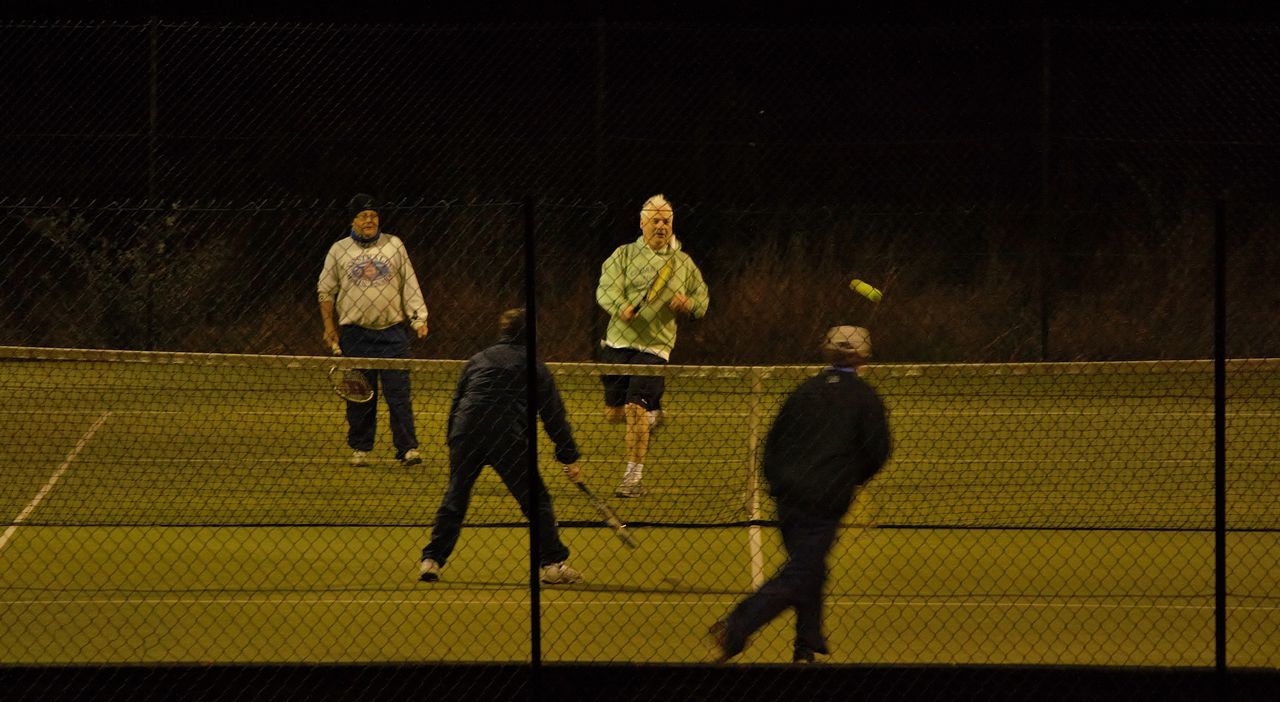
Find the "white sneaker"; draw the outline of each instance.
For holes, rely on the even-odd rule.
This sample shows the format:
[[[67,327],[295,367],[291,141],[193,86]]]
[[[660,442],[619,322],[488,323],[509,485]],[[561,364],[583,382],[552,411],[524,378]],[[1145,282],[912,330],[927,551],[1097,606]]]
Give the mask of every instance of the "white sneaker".
[[[541,582],[548,584],[571,584],[583,582],[584,578],[580,572],[568,565],[566,560],[541,567]]]
[[[369,465],[368,452],[364,451],[354,450],[350,462],[353,467],[364,467]]]
[[[420,566],[420,571],[419,580],[423,582],[434,582],[439,580],[440,574],[440,566],[432,559],[428,558],[421,561]]]
[[[648,423],[651,437],[664,423],[664,414],[662,410],[652,410],[646,412],[646,418]]]
[[[422,463],[422,459],[418,449],[411,449],[407,451],[401,459],[401,464],[404,466],[410,466]]]
[[[645,492],[644,488],[639,480],[625,480],[615,489],[614,495],[623,498],[631,498],[643,496]]]

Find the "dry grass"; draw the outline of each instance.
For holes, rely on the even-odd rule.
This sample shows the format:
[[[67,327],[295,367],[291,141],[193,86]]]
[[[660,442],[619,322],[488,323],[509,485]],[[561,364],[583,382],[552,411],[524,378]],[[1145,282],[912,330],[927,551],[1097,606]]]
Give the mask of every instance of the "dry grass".
[[[878,360],[893,362],[1005,362],[1041,360],[1041,304],[1032,212],[1014,208],[932,213],[816,209],[754,211],[687,206],[676,228],[709,283],[713,303],[707,318],[682,322],[673,362],[697,364],[780,364],[813,362],[816,340],[832,324],[852,323],[872,326]],[[40,266],[16,267],[7,295],[6,344],[145,347],[149,332],[160,349],[305,354],[323,353],[313,282],[333,233],[330,212],[307,210],[253,218],[256,228],[243,227],[244,213],[224,208],[169,217],[165,236],[181,248],[162,257],[148,255],[156,229],[137,225],[145,215],[49,212],[20,219],[21,236],[41,241],[47,250]],[[1048,287],[1050,361],[1203,358],[1213,354],[1212,223],[1207,214],[1156,224],[1122,210],[1085,220],[1064,219],[1045,277]],[[414,352],[423,357],[464,358],[493,341],[498,313],[525,300],[523,213],[516,204],[414,206],[395,212],[392,228],[409,246],[431,310],[431,337]],[[590,360],[606,319],[593,300],[601,261],[634,227],[628,208],[555,204],[539,207],[537,290],[539,340],[545,360]],[[1229,262],[1228,329],[1231,356],[1279,357],[1280,243],[1267,235],[1280,218],[1278,208],[1252,207],[1234,218]],[[864,278],[886,293],[877,306],[846,288],[850,277]],[[1073,243],[1086,228],[1096,244],[1083,251]]]

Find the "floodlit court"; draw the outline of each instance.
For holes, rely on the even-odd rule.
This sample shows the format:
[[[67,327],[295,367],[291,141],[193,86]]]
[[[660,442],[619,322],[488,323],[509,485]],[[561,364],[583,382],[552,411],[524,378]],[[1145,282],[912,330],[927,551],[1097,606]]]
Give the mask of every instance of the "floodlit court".
[[[326,383],[327,358],[6,349],[0,366],[4,451],[0,459],[0,660],[10,663],[525,661],[532,657],[529,535],[513,500],[491,470],[479,481],[458,548],[434,585],[417,582],[417,562],[447,480],[444,428],[458,361],[402,361],[411,369],[424,463],[405,469],[392,459],[383,406],[373,466],[349,467],[342,405]],[[1213,367],[1207,362],[1160,363],[871,366],[865,374],[889,405],[896,449],[888,467],[862,492],[832,555],[825,621],[834,663],[1212,666],[1215,652]],[[551,363],[583,451],[585,480],[627,521],[639,548],[625,549],[558,469],[543,434],[541,466],[583,585],[542,587],[538,596],[543,661],[693,663],[711,660],[706,628],[778,566],[782,558],[769,499],[754,475],[761,443],[783,396],[814,368],[667,367],[667,422],[653,437],[645,496],[625,500],[611,495],[621,473],[622,429],[601,419],[597,366]],[[1240,360],[1228,363],[1226,600],[1230,666],[1280,667],[1280,471],[1280,365]],[[771,663],[789,661],[792,619],[788,614],[764,629],[736,662]]]

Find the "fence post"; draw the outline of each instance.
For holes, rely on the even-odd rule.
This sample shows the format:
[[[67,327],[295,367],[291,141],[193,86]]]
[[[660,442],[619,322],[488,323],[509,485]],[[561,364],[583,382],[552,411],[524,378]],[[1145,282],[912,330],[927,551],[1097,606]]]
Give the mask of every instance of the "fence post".
[[[1215,202],[1214,233],[1214,359],[1215,509],[1215,651],[1216,673],[1219,699],[1228,699],[1227,651],[1226,644],[1227,639],[1226,528],[1226,374],[1226,221],[1226,204],[1220,199]]]
[[[149,66],[148,87],[148,122],[147,187],[146,204],[143,210],[144,221],[152,222],[159,209],[156,205],[157,194],[158,110],[158,17],[152,16],[148,23],[148,62]],[[154,297],[155,293],[153,280],[154,274],[148,273],[146,288],[145,314],[146,318],[146,350],[154,350],[156,346]],[[152,236],[148,226],[145,236]],[[148,247],[152,246],[154,242],[147,241]]]
[[[526,420],[529,481],[531,497],[529,525],[530,553],[529,585],[530,589],[530,700],[536,702],[540,699],[541,673],[541,654],[540,587],[539,581],[540,559],[539,532],[537,515],[540,509],[539,491],[533,488],[538,484],[538,409],[540,400],[537,395],[537,334],[535,230],[534,201],[532,197],[526,197],[523,203],[526,331]]]
[[[1049,224],[1050,186],[1051,113],[1050,100],[1051,76],[1051,25],[1049,19],[1044,18],[1041,25],[1041,89],[1039,151],[1040,159],[1040,187],[1037,225],[1036,280],[1038,285],[1040,361],[1048,361],[1050,356],[1050,326],[1051,306],[1048,279]]]

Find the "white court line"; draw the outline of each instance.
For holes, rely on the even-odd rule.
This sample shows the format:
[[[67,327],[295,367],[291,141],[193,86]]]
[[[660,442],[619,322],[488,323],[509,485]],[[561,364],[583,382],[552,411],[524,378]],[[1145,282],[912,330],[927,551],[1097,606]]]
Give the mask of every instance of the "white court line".
[[[1051,456],[1023,459],[968,458],[894,458],[890,461],[897,464],[952,465],[968,464],[973,465],[1021,465],[1025,464],[1038,465],[1084,464],[1093,465],[1106,465],[1124,468],[1139,463],[1143,465],[1154,464],[1202,465],[1213,461],[1213,456],[1209,455],[1204,458],[1155,458],[1145,457],[1128,459],[1118,458],[1091,457],[1073,458]],[[1236,459],[1228,458],[1228,462],[1234,465],[1271,465],[1275,461],[1262,459]]]
[[[1022,410],[1017,408],[949,409],[926,410],[920,409],[895,409],[890,407],[891,415],[938,416],[943,417],[961,415],[984,417],[1013,415],[1024,416],[1110,417],[1119,415],[1118,410]],[[1200,410],[1133,411],[1125,415],[1125,420],[1137,422],[1149,417],[1212,417],[1216,414],[1212,409]],[[1269,410],[1241,410],[1233,411],[1228,409],[1226,413],[1229,418],[1256,417],[1280,417],[1280,412]],[[1128,407],[1118,409],[1133,409]]]
[[[1117,410],[1063,410],[1059,409],[1043,410],[1011,408],[997,408],[911,409],[891,406],[891,413],[896,416],[920,416],[931,417],[968,416],[983,417],[1016,415],[1020,416],[1075,417],[1108,417],[1117,415]],[[1126,414],[1126,420],[1140,420],[1146,417],[1212,417],[1216,413],[1211,409],[1198,410],[1174,410],[1146,411]],[[680,417],[726,417],[745,418],[749,416],[747,411],[725,410],[675,410],[668,415],[674,421],[678,421]],[[0,415],[42,415],[57,414],[62,415],[93,414],[99,410],[84,409],[33,410],[0,408]],[[110,412],[122,415],[191,415],[190,411],[151,409],[117,409]],[[1253,417],[1270,418],[1280,417],[1280,411],[1270,410],[1235,410],[1227,409],[1227,418],[1249,418]],[[298,416],[298,411],[262,410],[236,411],[236,416]],[[334,408],[333,416],[341,418],[341,408]],[[419,414],[435,415],[444,413],[419,412]]]
[[[233,460],[239,464],[306,464],[348,467],[349,456],[336,456],[330,457],[310,457],[246,458],[236,457],[230,458],[176,457],[142,458],[128,458],[128,464],[210,464],[221,465]],[[712,461],[704,459],[663,459],[662,463],[670,465],[710,465],[741,466],[742,458],[735,456]],[[610,456],[591,459],[581,459],[581,463],[612,463],[616,460]],[[388,464],[394,463],[391,458],[386,458]],[[662,488],[655,488],[653,492],[660,492]],[[441,455],[440,460],[447,460]]]
[[[488,599],[455,600],[411,598],[327,598],[321,597],[261,598],[215,598],[152,597],[148,598],[89,598],[0,600],[0,606],[101,605],[251,605],[411,605],[528,607],[529,601],[523,598],[499,601]],[[1214,604],[1107,603],[1101,602],[1016,602],[957,600],[915,600],[827,598],[825,605],[839,607],[892,607],[922,609],[945,608],[1031,609],[1056,610],[1141,610],[1174,611],[1214,611]],[[647,607],[735,605],[740,598],[720,599],[638,600],[626,598],[606,601],[594,600],[542,600],[545,607],[563,606],[573,608]],[[1230,610],[1263,613],[1280,612],[1280,606],[1248,605],[1233,605]]]
[[[1126,468],[1138,463],[1145,465],[1202,465],[1213,461],[1212,455],[1204,458],[1141,458],[1129,459],[1094,457],[1071,458],[1065,457],[1045,457],[1022,459],[973,458],[895,458],[890,461],[895,464],[930,465],[1064,465],[1071,464],[1104,465]],[[243,458],[235,457],[236,463],[255,464],[310,464],[326,466],[339,465],[346,466],[346,457],[315,457]],[[184,457],[130,458],[129,462],[135,464],[226,464],[229,459],[225,458]],[[662,458],[661,465],[717,465],[736,466],[741,464],[741,457],[728,457],[714,461],[700,459]],[[1236,466],[1272,465],[1275,461],[1264,459],[1229,459],[1229,463]],[[590,459],[584,458],[581,463],[612,463],[615,459],[608,457]],[[653,492],[663,492],[664,488],[654,488]],[[676,492],[667,488],[664,492]]]
[[[1212,463],[1212,455],[1205,458],[1155,458],[1125,459],[1094,457],[1073,458],[1063,457],[1048,457],[1021,459],[972,458],[893,458],[890,463],[901,465],[969,465],[984,466],[1007,465],[1013,466],[1030,465],[1074,465],[1109,466],[1126,469],[1137,463],[1144,465],[1181,465],[1198,466]],[[230,459],[240,464],[346,466],[345,458],[323,457],[233,458],[182,457],[130,458],[129,464],[172,465],[226,465]],[[662,459],[661,465],[740,466],[741,457],[728,457],[719,460],[668,458]],[[1271,465],[1275,461],[1263,459],[1229,459],[1230,464],[1236,466]],[[585,464],[611,464],[614,458],[582,459]],[[650,492],[657,494],[682,492],[678,489],[654,488]]]
[[[51,491],[92,437],[101,427],[113,412],[107,411],[100,416],[81,438],[46,483],[0,536],[0,552],[3,550],[18,528],[31,514]]]

